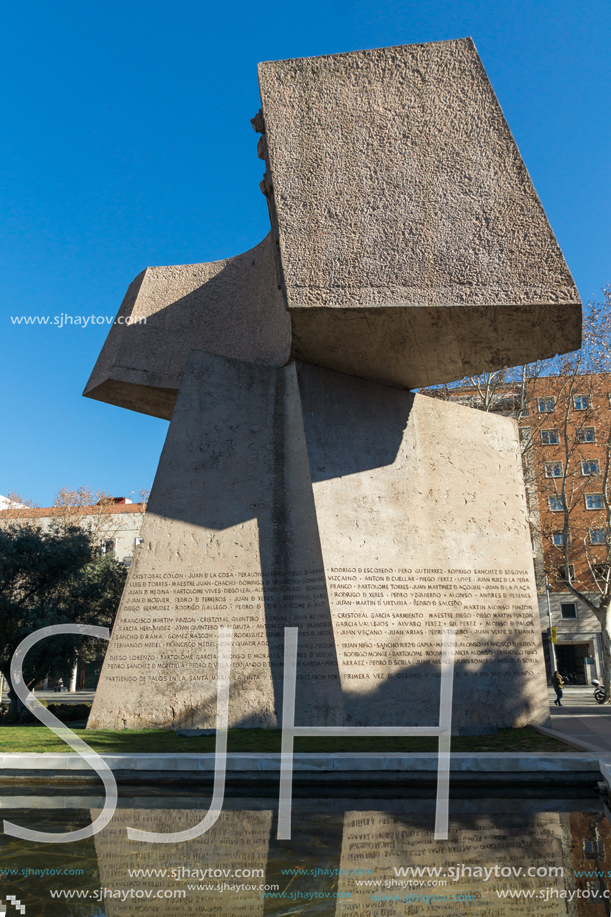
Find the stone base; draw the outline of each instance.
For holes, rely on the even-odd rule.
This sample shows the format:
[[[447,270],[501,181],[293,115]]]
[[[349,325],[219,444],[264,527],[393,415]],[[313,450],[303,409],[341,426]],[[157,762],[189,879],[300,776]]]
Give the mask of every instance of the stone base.
[[[453,726],[462,729],[520,726],[548,721],[548,702],[517,428],[513,421],[303,363],[276,369],[193,351],[184,376],[142,529],[143,543],[136,550],[88,724],[90,728],[212,728],[215,724],[218,626],[234,626],[230,708],[230,726],[280,726],[284,626],[299,627],[296,725],[438,725],[442,626],[457,628]]]

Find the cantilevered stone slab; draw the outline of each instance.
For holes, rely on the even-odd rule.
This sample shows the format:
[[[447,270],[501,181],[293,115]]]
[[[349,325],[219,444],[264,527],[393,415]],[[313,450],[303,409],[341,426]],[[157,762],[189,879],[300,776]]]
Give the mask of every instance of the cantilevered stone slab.
[[[131,285],[85,391],[86,396],[169,419],[191,347],[276,368],[293,357],[398,387],[422,387],[579,348],[581,325],[579,296],[471,39],[260,64],[259,73],[263,111],[252,122],[262,134],[258,150],[268,167],[262,185],[268,201],[273,234],[247,253],[216,263],[148,268]]]
[[[465,39],[259,64],[262,113],[252,123],[262,134],[258,151],[268,167],[261,187],[268,199],[282,285],[292,321],[294,356],[303,360],[409,389],[461,378],[466,374],[512,365],[580,347],[580,306],[576,288],[471,38]]]
[[[270,235],[252,250],[224,261],[198,264],[148,268],[132,281],[84,392],[85,396],[170,420],[182,376],[191,350],[198,349],[261,365],[279,367],[286,364],[290,350],[290,321],[278,289],[272,243]]]

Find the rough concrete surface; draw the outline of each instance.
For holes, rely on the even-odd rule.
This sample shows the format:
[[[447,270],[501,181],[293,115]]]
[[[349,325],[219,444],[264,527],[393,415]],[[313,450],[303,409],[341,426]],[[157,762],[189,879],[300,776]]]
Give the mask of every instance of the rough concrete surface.
[[[84,392],[85,396],[170,420],[183,373],[191,350],[200,349],[257,364],[279,367],[287,363],[290,349],[290,324],[277,283],[271,239],[269,234],[260,244],[246,253],[221,261],[199,264],[148,268],[135,279],[129,288]]]
[[[88,724],[96,729],[151,726],[215,727],[218,626],[234,626],[229,725],[276,727],[280,710],[284,626],[300,626],[303,660],[300,670],[297,717],[315,725],[342,724],[344,714],[308,466],[294,365],[279,370],[193,351],[180,393],[141,531],[142,541],[132,563]]]
[[[517,726],[547,722],[549,716],[527,521],[516,426],[512,421],[304,364],[277,370],[194,351],[184,379],[142,529],[143,542],[132,563],[89,722],[93,728],[214,727],[216,710],[217,627],[234,626],[230,725],[276,727],[282,695],[284,626],[299,626],[296,725],[437,726],[439,718],[439,670],[442,626],[457,627],[453,727]]]
[[[298,358],[408,388],[461,378],[471,367],[496,368],[506,360],[515,364],[580,347],[580,298],[471,38],[266,63],[258,65],[263,115],[254,125],[264,132],[258,150],[268,166],[262,187],[268,199],[285,298],[294,320],[293,354]],[[337,309],[369,313],[355,321],[344,315],[336,323],[306,312]],[[417,349],[426,357],[433,350],[433,367],[421,375],[410,360]],[[335,351],[368,351],[363,372],[358,359],[334,358]],[[505,306],[503,317],[482,321],[482,311],[492,312]],[[439,337],[451,340],[447,362]],[[462,307],[459,317],[451,314],[454,306]],[[388,352],[393,366],[386,373]],[[377,316],[391,308],[392,316]]]
[[[575,304],[559,304],[552,306],[523,306],[412,308],[398,307],[353,309],[343,308],[291,308],[292,334],[292,354],[297,359],[374,381],[409,389],[424,387],[539,359],[563,349],[566,330],[575,326]],[[580,345],[575,337],[574,349]]]
[[[517,726],[548,722],[549,710],[517,427],[514,421],[420,395],[412,394],[300,363],[298,375],[315,506],[327,579],[346,712],[351,725],[437,725],[439,712],[439,670],[443,626],[457,627],[453,727]]]

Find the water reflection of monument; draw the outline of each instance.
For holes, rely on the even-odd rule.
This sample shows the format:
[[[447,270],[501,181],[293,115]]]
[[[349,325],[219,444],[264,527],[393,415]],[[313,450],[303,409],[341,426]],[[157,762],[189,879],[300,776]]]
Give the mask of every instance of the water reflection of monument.
[[[264,885],[272,817],[271,810],[235,810],[226,804],[216,824],[205,834],[187,843],[163,846],[127,841],[127,827],[166,833],[188,829],[194,822],[193,808],[180,808],[179,801],[176,807],[165,809],[118,809],[109,827],[95,837],[102,888],[134,890],[134,895],[123,900],[109,896],[104,901],[106,917],[145,915],[153,917],[187,917],[205,914],[257,916],[264,914],[264,901],[258,885]],[[135,868],[146,871],[136,878],[129,872]]]
[[[588,897],[580,897],[576,899],[576,912],[579,917],[608,917],[611,911],[611,826],[608,819],[609,809],[605,803],[605,813],[595,812],[573,812],[569,817],[571,856],[574,872],[581,874],[575,877],[575,885],[582,895],[586,893]]]
[[[410,389],[576,349],[580,340],[579,296],[471,40],[462,40],[260,64],[262,110],[253,121],[266,170],[262,186],[269,208],[272,233],[248,253],[216,263],[147,269],[132,283],[87,387],[87,396],[172,420],[89,722],[90,727],[214,726],[217,628],[234,626],[234,648],[230,724],[278,726],[283,627],[300,627],[297,725],[415,725],[436,722],[442,625],[454,625],[458,635],[454,724],[459,727],[517,726],[548,719],[547,698],[517,429],[511,421],[409,393]]]
[[[448,842],[431,843],[435,800],[370,801],[310,800],[296,804],[293,841],[275,840],[274,815],[266,800],[231,800],[219,823],[203,838],[172,848],[128,842],[126,825],[164,832],[189,825],[203,800],[183,798],[164,808],[119,809],[113,823],[95,839],[102,888],[151,891],[149,898],[105,899],[106,917],[135,917],[146,914],[185,917],[202,914],[247,915],[317,914],[321,917],[346,917],[351,914],[399,915],[424,913],[436,917],[461,917],[467,913],[511,916],[534,914],[559,917],[590,912],[568,905],[567,892],[574,889],[573,869],[581,862],[575,845],[590,843],[589,822],[596,818],[607,841],[608,822],[582,802],[547,803],[542,800],[489,799],[455,800]],[[530,868],[553,868],[549,876],[527,874]],[[534,894],[533,899],[506,894],[523,890]],[[165,897],[166,891],[186,891],[185,897]],[[149,870],[149,874],[134,878],[133,869]],[[195,878],[204,870],[211,870],[213,878]],[[553,888],[558,897],[545,892]],[[273,897],[263,897],[265,888]]]

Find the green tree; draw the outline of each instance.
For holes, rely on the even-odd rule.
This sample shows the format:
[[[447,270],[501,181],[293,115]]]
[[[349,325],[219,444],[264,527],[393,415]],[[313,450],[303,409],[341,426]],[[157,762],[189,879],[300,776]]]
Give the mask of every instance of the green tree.
[[[10,683],[10,661],[17,646],[26,636],[43,627],[66,623],[94,624],[111,628],[118,608],[126,576],[126,568],[110,554],[102,556],[92,533],[74,525],[59,525],[46,529],[30,520],[11,521],[0,529],[0,669],[9,686],[10,712],[20,716],[24,713]],[[78,657],[84,661],[93,659],[106,642],[69,635],[44,640],[29,651],[24,662],[24,681],[29,688],[48,675],[55,677],[69,670]]]

